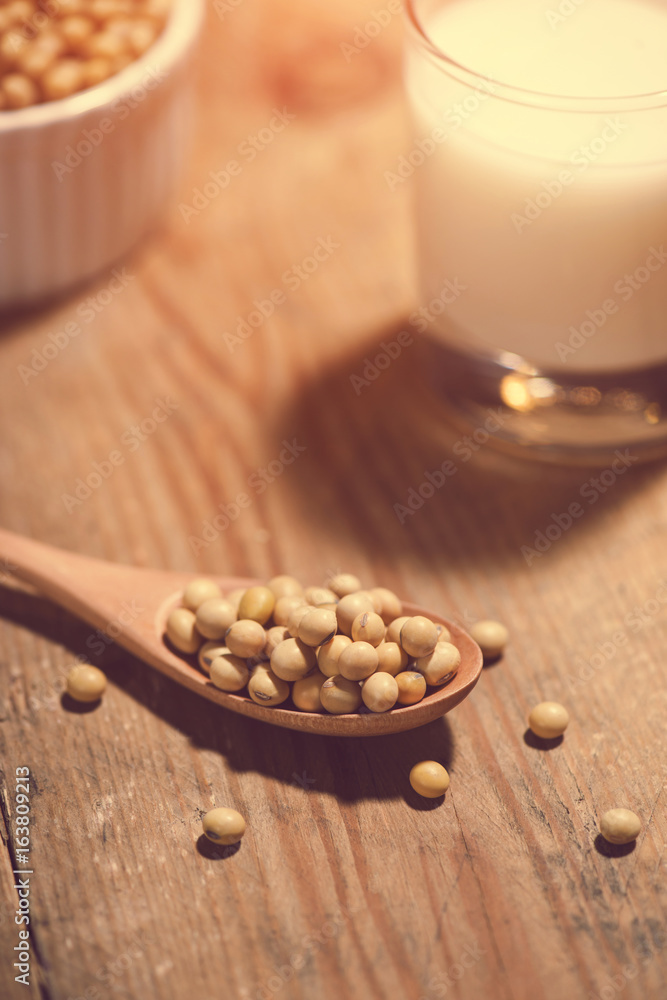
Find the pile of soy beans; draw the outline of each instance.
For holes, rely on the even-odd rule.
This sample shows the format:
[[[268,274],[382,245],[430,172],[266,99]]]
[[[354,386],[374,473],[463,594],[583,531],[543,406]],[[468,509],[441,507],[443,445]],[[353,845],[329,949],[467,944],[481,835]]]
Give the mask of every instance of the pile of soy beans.
[[[163,30],[173,0],[0,0],[0,110],[14,110],[63,98],[102,82],[135,60],[145,52]]]
[[[254,702],[269,707],[279,706],[291,698],[294,707],[304,712],[326,712],[338,715],[365,711],[380,713],[421,701],[429,688],[440,688],[455,676],[462,659],[447,627],[422,616],[404,616],[400,599],[388,588],[363,589],[359,579],[351,574],[337,574],[322,587],[304,587],[296,578],[281,574],[264,585],[237,590],[224,596],[215,581],[196,578],[183,591],[181,606],[170,611],[166,625],[167,640],[181,653],[197,655],[199,666],[217,688],[230,693],[246,693]]]

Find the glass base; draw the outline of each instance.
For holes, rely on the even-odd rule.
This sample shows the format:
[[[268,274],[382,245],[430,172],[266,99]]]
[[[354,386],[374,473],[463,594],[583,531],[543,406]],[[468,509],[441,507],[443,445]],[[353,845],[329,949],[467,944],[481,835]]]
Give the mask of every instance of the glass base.
[[[629,448],[634,460],[651,460],[667,454],[667,365],[625,372],[578,372],[541,370],[517,355],[505,353],[494,356],[467,355],[425,334],[421,343],[426,371],[438,394],[447,404],[455,421],[463,424],[468,432],[473,428],[482,428],[489,443],[516,454],[562,464],[603,465],[612,460],[617,449]]]

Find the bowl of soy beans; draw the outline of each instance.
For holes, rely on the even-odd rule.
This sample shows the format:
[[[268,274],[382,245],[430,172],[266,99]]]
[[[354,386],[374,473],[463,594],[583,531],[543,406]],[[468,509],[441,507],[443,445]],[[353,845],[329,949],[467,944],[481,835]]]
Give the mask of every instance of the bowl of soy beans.
[[[192,58],[203,16],[204,0],[7,0],[0,2],[0,308],[16,307],[52,296],[87,278],[111,268],[157,221],[180,177],[193,119]]]

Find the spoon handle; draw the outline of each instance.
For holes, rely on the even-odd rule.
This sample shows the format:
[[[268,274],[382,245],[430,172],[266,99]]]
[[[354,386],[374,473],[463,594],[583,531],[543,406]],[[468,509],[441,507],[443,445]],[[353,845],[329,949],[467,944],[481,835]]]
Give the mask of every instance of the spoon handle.
[[[86,576],[80,577],[83,564],[92,561],[0,528],[0,576],[10,574],[34,586],[43,594],[60,604],[65,591],[79,578],[81,586]]]
[[[102,627],[117,615],[120,604],[133,590],[132,582],[135,576],[145,573],[149,579],[151,572],[86,557],[51,546],[5,530],[0,528],[0,579],[8,573],[34,586],[42,595],[93,626]]]

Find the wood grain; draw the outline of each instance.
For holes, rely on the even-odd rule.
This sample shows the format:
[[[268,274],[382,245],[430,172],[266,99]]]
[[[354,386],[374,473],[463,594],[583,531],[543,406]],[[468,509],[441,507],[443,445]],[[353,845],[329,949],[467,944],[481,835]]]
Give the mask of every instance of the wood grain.
[[[3,585],[0,624],[0,704],[5,832],[12,830],[15,767],[28,765],[33,779],[32,995],[47,998],[282,998],[568,1000],[661,998],[665,992],[665,698],[667,499],[665,467],[635,465],[584,505],[585,514],[529,564],[522,552],[575,499],[596,471],[543,468],[503,458],[485,446],[471,452],[429,391],[416,344],[357,396],[349,378],[403,329],[416,302],[409,184],[392,193],[383,179],[409,141],[400,88],[399,19],[347,62],[340,48],[372,15],[375,5],[246,0],[220,19],[211,5],[200,65],[198,142],[179,197],[182,203],[280,108],[297,115],[222,194],[186,225],[176,203],[161,230],[126,260],[133,282],[37,377],[24,386],[16,369],[106,283],[106,276],[40,311],[7,318],[0,343],[0,525],[79,553],[133,565],[256,577],[287,571],[319,584],[331,570],[347,569],[465,625],[478,617],[498,617],[512,628],[512,646],[452,715],[417,731],[371,740],[335,740],[276,730],[221,710],[149,671],[112,644],[90,660],[106,670],[111,685],[98,710],[72,713],[59,702],[63,675],[75,656],[90,653],[90,630],[33,593]],[[11,854],[0,860],[0,995],[26,996],[10,969],[16,937]],[[216,804],[236,806],[249,820],[240,850],[224,852],[201,841],[201,813]],[[529,707],[545,698],[564,701],[573,720],[562,744],[545,749],[524,736]],[[595,840],[600,813],[625,804],[644,818],[644,830],[631,852],[606,850]],[[406,777],[413,762],[440,759],[453,777],[446,801],[433,807],[411,795]],[[458,470],[430,500],[401,523],[393,508],[448,458]],[[119,447],[125,460],[84,503],[67,512],[62,496]],[[224,339],[275,288],[286,300],[255,333],[232,351]],[[323,239],[341,245],[296,289],[283,280]],[[252,502],[201,548],[204,526],[243,492]],[[149,418],[158,401],[170,400],[171,415],[132,450],[132,426]],[[260,489],[257,473],[279,461],[285,440],[306,448]]]

